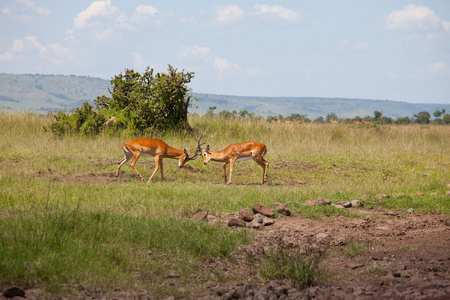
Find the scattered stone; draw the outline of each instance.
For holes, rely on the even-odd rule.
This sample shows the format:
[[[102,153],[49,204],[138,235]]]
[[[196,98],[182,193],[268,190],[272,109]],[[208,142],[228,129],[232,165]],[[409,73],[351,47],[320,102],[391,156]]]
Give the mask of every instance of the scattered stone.
[[[409,208],[407,211],[407,212],[412,213],[414,212],[414,209],[413,208]]]
[[[363,264],[351,264],[350,267],[353,271],[354,270],[360,268],[364,266]]]
[[[445,186],[448,188],[450,188],[450,183],[449,183]]]
[[[253,220],[255,223],[263,223],[263,218],[265,217],[261,214],[256,214]]]
[[[25,294],[25,290],[22,289],[18,287],[12,287],[7,289],[3,292],[3,296],[7,298],[11,298],[18,297],[26,298]]]
[[[326,198],[316,198],[314,201],[315,205],[331,205],[331,200]]]
[[[450,191],[446,191],[445,195],[448,196],[450,196]]]
[[[252,221],[255,215],[254,214],[251,210],[247,208],[244,208],[239,211],[239,219],[243,220],[247,222],[248,222]]]
[[[228,226],[231,227],[244,227],[246,226],[246,222],[240,219],[234,218],[232,218],[228,220]]]
[[[362,200],[366,200],[371,198],[372,197],[368,194],[364,194],[360,199]]]
[[[363,207],[363,203],[361,201],[354,199],[356,200],[352,200],[351,203],[351,205],[354,207]]]
[[[255,216],[255,218],[250,222],[246,224],[246,226],[255,229],[262,229],[264,225],[263,224],[263,220],[262,216]]]
[[[267,217],[264,217],[263,220],[263,226],[269,226],[274,224],[275,222],[276,221],[272,219]]]
[[[419,196],[424,196],[424,193],[422,192],[417,192],[416,195]]]
[[[316,235],[316,239],[319,240],[323,240],[329,237],[328,236],[328,235],[324,233],[320,233]]]
[[[286,216],[290,216],[291,215],[291,211],[283,204],[282,205],[281,203],[277,205],[276,210],[280,213]]]
[[[219,223],[222,221],[219,218],[213,215],[209,215],[208,213],[207,219],[208,223],[215,224],[215,223]]]
[[[260,205],[260,204],[257,203],[253,205],[252,210],[255,214],[259,213],[268,217],[273,217],[275,214],[274,210],[269,207]]]
[[[389,198],[389,195],[385,194],[378,194],[374,197],[379,200],[386,198]]]
[[[193,220],[201,221],[202,220],[206,220],[208,216],[208,212],[206,211],[201,211],[197,213],[193,216]]]
[[[312,201],[308,201],[304,204],[310,206],[315,206],[316,204]]]
[[[349,201],[343,201],[342,204],[343,207],[346,208],[351,208],[352,207],[352,203]]]

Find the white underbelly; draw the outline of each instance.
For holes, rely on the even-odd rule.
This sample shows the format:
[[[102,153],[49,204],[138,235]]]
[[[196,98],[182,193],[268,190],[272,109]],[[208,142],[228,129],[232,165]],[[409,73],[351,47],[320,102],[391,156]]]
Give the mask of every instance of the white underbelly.
[[[237,163],[239,161],[243,161],[247,160],[252,159],[252,156],[248,156],[250,157],[243,157],[236,159]]]

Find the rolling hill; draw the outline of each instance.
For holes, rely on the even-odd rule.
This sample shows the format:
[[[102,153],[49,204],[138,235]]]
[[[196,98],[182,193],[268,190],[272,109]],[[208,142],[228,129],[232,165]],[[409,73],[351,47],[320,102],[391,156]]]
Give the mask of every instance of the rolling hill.
[[[434,111],[444,109],[450,113],[450,104],[420,104],[387,100],[352,99],[342,98],[292,97],[248,97],[197,93],[193,93],[198,99],[189,112],[206,113],[210,107],[216,107],[215,113],[225,110],[232,111],[245,110],[260,116],[302,114],[312,119],[334,113],[339,117],[372,116],[375,110],[382,111],[383,115],[395,118],[408,116],[409,117],[422,111],[428,111],[431,115]],[[43,112],[63,110],[69,111],[87,101],[92,102],[98,96],[105,95],[109,96],[110,81],[86,76],[77,76],[29,74],[0,74],[0,109],[7,111],[28,111]]]

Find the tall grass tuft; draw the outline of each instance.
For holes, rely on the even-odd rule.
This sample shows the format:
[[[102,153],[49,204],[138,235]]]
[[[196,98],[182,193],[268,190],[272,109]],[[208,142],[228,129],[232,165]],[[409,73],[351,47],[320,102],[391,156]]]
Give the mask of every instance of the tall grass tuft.
[[[260,271],[260,275],[266,280],[278,279],[279,280],[290,280],[293,286],[298,289],[304,289],[324,281],[326,280],[327,276],[326,272],[319,266],[320,262],[323,258],[323,254],[318,251],[303,255],[298,252],[298,250],[289,249],[282,243],[279,242],[277,250],[271,249],[267,259],[262,265]]]

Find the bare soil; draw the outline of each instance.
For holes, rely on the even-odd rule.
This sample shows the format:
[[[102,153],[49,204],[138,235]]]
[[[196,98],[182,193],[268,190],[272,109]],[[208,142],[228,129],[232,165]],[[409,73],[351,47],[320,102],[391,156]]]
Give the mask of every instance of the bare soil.
[[[274,224],[255,231],[256,237],[252,245],[243,246],[227,260],[205,262],[205,268],[211,272],[220,271],[230,280],[220,284],[208,282],[201,288],[202,292],[197,299],[450,299],[450,220],[448,216],[440,214],[401,213],[382,209],[352,209],[359,213],[360,218],[345,218],[339,215],[331,215],[322,220],[305,218],[301,216],[277,217]],[[329,273],[329,280],[322,282],[317,282],[312,286],[300,291],[294,288],[289,280],[265,282],[261,280],[254,282],[255,272],[248,262],[264,258],[272,248],[279,244],[280,240],[291,249],[302,255],[315,250],[324,253],[321,267]],[[52,180],[85,183],[112,184],[115,180],[114,175],[105,173],[69,178],[56,178]],[[145,297],[136,295],[131,291],[122,291],[111,296],[84,293],[82,289],[77,292],[77,298],[92,299],[133,299]],[[28,300],[42,298],[42,289],[26,290]],[[179,290],[190,289],[175,278],[169,278],[170,285]],[[245,227],[229,230],[253,230]],[[221,220],[225,227],[228,216]],[[1,295],[0,299],[7,299]]]
[[[300,216],[277,218],[274,224],[257,233],[255,244],[243,250],[262,255],[280,239],[286,244],[302,253],[306,253],[315,247],[326,254],[321,266],[329,272],[330,281],[321,283],[302,291],[294,291],[288,282],[273,282],[259,288],[259,293],[275,296],[275,299],[444,299],[450,299],[450,221],[446,215],[430,214],[400,213],[384,210],[369,210],[359,209],[360,219],[350,219],[339,216],[330,216],[324,220],[307,219]],[[355,253],[350,252],[356,246],[360,246],[360,250]],[[236,291],[236,287],[231,286],[228,293]],[[276,294],[280,289],[286,292]]]

